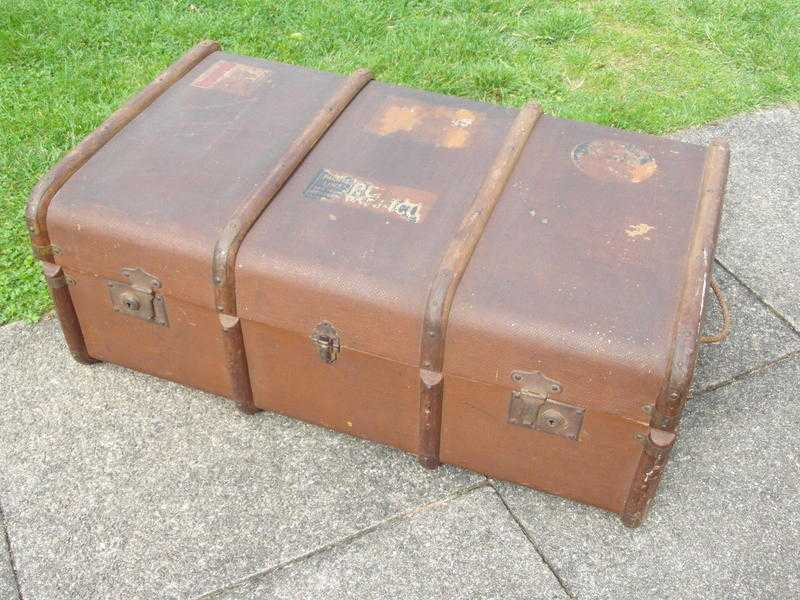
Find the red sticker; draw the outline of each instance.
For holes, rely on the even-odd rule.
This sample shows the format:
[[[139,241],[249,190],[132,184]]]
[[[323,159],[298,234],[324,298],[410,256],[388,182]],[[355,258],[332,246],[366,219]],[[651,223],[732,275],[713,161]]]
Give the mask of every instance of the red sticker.
[[[204,89],[213,89],[241,96],[249,96],[255,88],[269,80],[270,71],[249,65],[223,60],[218,60],[192,82],[192,86]]]

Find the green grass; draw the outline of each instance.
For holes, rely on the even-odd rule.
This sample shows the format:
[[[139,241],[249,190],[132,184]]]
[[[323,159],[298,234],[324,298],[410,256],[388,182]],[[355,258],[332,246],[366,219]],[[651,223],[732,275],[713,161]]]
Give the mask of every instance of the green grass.
[[[699,124],[756,107],[800,100],[800,0],[596,0],[592,1],[504,0],[402,0],[245,2],[193,1],[106,2],[1,0],[0,15],[0,322],[38,318],[50,305],[38,266],[30,255],[23,219],[26,197],[40,175],[129,96],[201,38],[218,39],[226,50],[345,73],[363,65],[385,81],[512,106],[535,98],[551,114],[655,133]]]

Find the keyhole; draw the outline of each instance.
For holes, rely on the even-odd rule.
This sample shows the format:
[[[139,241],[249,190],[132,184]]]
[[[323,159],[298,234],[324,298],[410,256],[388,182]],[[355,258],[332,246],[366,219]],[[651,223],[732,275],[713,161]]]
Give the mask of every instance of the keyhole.
[[[126,310],[130,312],[134,312],[138,311],[140,307],[140,303],[137,299],[133,297],[128,296],[122,298],[122,303]]]
[[[565,422],[563,415],[556,411],[552,409],[548,409],[541,415],[541,420],[545,426],[551,429],[555,429],[559,428],[563,426]]]

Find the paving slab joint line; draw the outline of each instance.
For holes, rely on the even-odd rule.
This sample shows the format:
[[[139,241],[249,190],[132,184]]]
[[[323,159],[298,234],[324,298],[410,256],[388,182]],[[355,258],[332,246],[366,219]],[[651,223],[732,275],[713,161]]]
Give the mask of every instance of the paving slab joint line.
[[[8,533],[8,529],[6,523],[5,516],[1,502],[0,505],[0,524],[7,549],[8,554],[8,558],[10,565],[18,599],[23,600],[16,564],[9,534]]]
[[[778,309],[773,306],[757,292],[751,288],[748,284],[744,282],[740,276],[736,274],[733,270],[723,263],[720,259],[716,258],[714,262],[719,266],[738,283],[747,290],[762,304],[766,307],[769,312],[792,330],[796,335],[800,335],[800,330],[791,323]]]
[[[237,580],[214,590],[202,594],[193,598],[192,600],[209,600],[217,597],[222,593],[236,588],[264,577],[293,564],[301,562],[316,555],[326,552],[338,546],[346,545],[366,535],[412,517],[418,514],[445,504],[483,488],[493,487],[487,477],[480,482],[461,488],[446,496],[393,515],[363,529],[285,561]]]
[[[800,350],[796,350],[756,366],[742,372],[724,381],[700,389],[698,393],[703,394],[709,392],[715,391],[744,379],[752,375],[759,374],[767,371],[781,363],[789,361],[800,356]]]
[[[551,562],[547,558],[543,552],[536,543],[528,530],[510,507],[501,493],[492,481],[489,484],[523,534],[539,556],[543,563],[552,573],[567,596],[573,600],[577,599],[576,597],[560,574]]]

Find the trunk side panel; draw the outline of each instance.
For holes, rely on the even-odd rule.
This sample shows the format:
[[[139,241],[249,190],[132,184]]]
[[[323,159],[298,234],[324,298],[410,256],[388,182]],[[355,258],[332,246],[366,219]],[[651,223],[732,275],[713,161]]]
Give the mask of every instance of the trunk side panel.
[[[165,327],[113,311],[106,279],[68,269],[67,274],[75,280],[69,287],[71,296],[80,321],[89,355],[97,359],[120,365],[227,397],[232,397],[231,383],[224,368],[225,356],[221,330],[216,312],[184,301],[175,297],[165,296],[165,303],[169,326]]]

